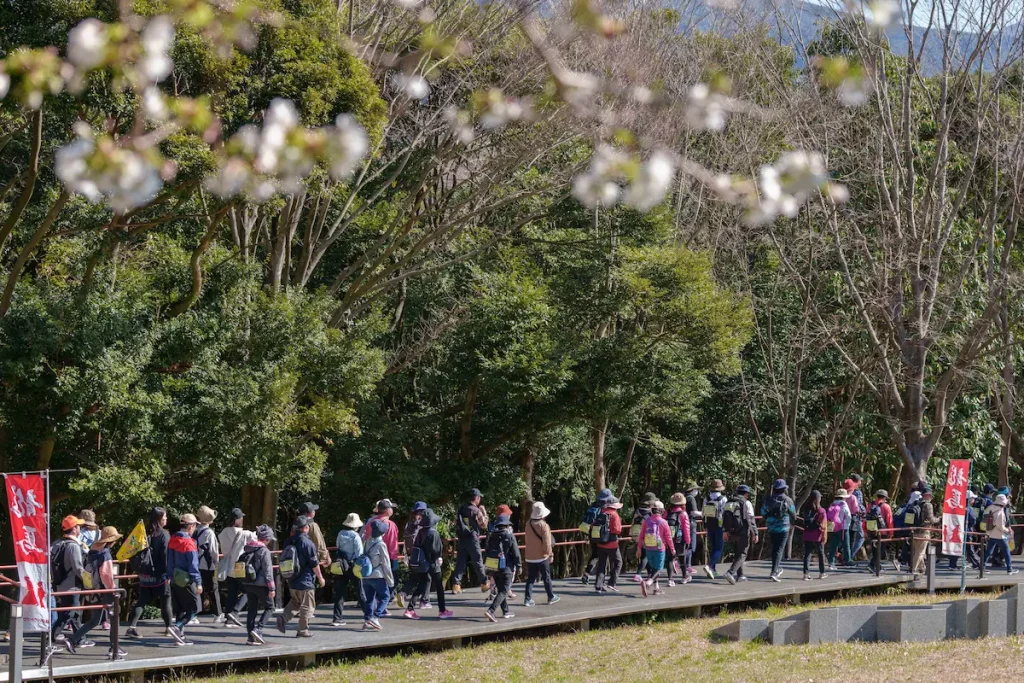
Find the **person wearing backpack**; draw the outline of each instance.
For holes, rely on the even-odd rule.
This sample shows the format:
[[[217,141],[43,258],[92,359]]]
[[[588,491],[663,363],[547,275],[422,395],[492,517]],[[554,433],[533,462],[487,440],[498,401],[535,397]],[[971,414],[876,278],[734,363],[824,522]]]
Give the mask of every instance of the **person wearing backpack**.
[[[612,495],[605,502],[595,522],[591,535],[596,540],[599,560],[596,570],[595,581],[595,589],[597,593],[618,592],[617,585],[618,574],[622,566],[622,559],[619,548],[619,540],[622,530],[622,522],[618,512],[622,507],[622,503]]]
[[[1013,514],[1011,491],[1010,487],[1006,486],[1001,486],[996,490],[995,495],[1002,495],[1006,496],[1008,503],[1005,509],[1007,519],[1012,520]],[[1002,568],[1006,565],[1003,555],[1002,548],[997,546],[994,553],[990,558],[990,566],[993,568]],[[1014,549],[1014,537],[1011,524],[1011,532],[1008,540],[1008,544],[1012,553]],[[1010,521],[1006,523],[1010,525]]]
[[[336,538],[336,544],[335,557],[330,569],[333,579],[333,592],[334,602],[332,627],[340,627],[346,625],[343,614],[345,600],[350,582],[360,588],[359,580],[354,573],[354,563],[363,553],[363,544],[359,531],[364,525],[357,513],[349,513],[344,522]],[[357,590],[361,607],[362,601],[362,590]]]
[[[81,590],[84,556],[82,545],[80,541],[81,529],[84,520],[69,514],[62,520],[61,527],[64,534],[63,538],[51,544],[49,555],[51,580],[54,592],[67,592]],[[51,642],[57,643],[63,635],[64,624],[71,623],[73,632],[81,628],[77,611],[61,611],[55,613],[56,617],[51,629]],[[81,603],[79,594],[56,596],[56,607],[79,607]]]
[[[139,576],[139,591],[124,638],[139,639],[137,625],[145,607],[155,600],[159,601],[161,614],[165,627],[165,636],[172,637],[171,629],[173,618],[169,573],[167,567],[167,549],[170,537],[165,528],[167,524],[167,513],[163,507],[155,507],[150,510],[147,528],[147,548],[136,554],[130,561],[129,569]]]
[[[370,538],[365,547],[363,556],[357,560],[361,568],[357,574],[361,574],[361,587],[363,603],[364,623],[363,630],[381,630],[380,618],[386,614],[391,589],[395,584],[391,561],[387,546],[383,539],[388,529],[386,520],[376,519],[368,523]]]
[[[247,645],[256,646],[265,644],[263,631],[274,610],[274,599],[276,595],[272,556],[268,545],[277,540],[273,531],[268,525],[260,525],[251,539],[245,545],[237,563],[240,577],[236,577],[245,593],[247,610],[246,615]]]
[[[310,520],[301,514],[294,522],[291,535],[285,542],[279,561],[279,568],[282,579],[286,579],[289,590],[289,601],[282,614],[276,616],[276,627],[279,632],[286,633],[286,625],[297,616],[298,622],[296,637],[301,638],[313,637],[308,624],[315,614],[316,600],[315,593],[317,587],[323,588],[325,584],[317,548],[309,536]]]
[[[508,601],[509,590],[514,576],[521,563],[521,559],[517,542],[512,531],[512,523],[509,515],[501,515],[496,519],[495,529],[488,537],[486,547],[485,567],[495,584],[496,594],[484,615],[492,622],[497,622],[496,611],[500,606],[504,618],[511,618],[515,615],[509,610]]]
[[[771,495],[762,505],[761,513],[766,521],[766,527],[772,546],[772,564],[770,577],[774,582],[779,582],[783,571],[781,563],[792,524],[796,521],[796,511],[794,501],[787,495],[788,485],[784,479],[779,478],[774,482]]]
[[[833,501],[826,512],[827,518],[827,535],[826,554],[830,571],[836,571],[835,558],[838,551],[845,566],[850,564],[848,528],[850,521],[850,510],[846,502],[849,492],[841,488],[836,491]]]
[[[217,572],[220,553],[218,538],[211,526],[217,516],[217,512],[204,504],[198,510],[195,515],[198,523],[194,535],[197,544],[198,564],[204,596],[208,599],[209,611],[205,612],[200,608],[200,614],[210,614],[215,617],[213,623],[218,624],[225,623],[225,618],[221,610]],[[197,616],[191,624],[196,626],[200,623]]]
[[[911,556],[911,572],[916,575],[924,572],[924,563],[927,546],[933,539],[931,528],[941,524],[941,518],[934,514],[932,499],[933,495],[929,486],[925,485],[921,490],[920,517],[914,525],[907,525],[916,527],[913,533]]]
[[[550,566],[554,559],[553,550],[553,541],[550,528],[545,519],[550,513],[543,502],[534,502],[530,521],[526,524],[525,537],[525,559],[527,570],[527,577],[525,587],[524,606],[532,607],[536,604],[532,598],[533,587],[538,580],[542,581],[548,600],[548,604],[554,604],[561,599],[553,592]]]
[[[848,479],[844,481],[843,487],[851,493],[848,502],[853,516],[850,533],[851,558],[856,562],[858,554],[865,542],[865,537],[863,525],[863,521],[867,510],[864,497],[860,488],[862,480],[858,474],[851,474]]]
[[[697,522],[703,518],[702,514],[701,501],[699,498],[699,487],[696,481],[691,480],[686,483],[684,491],[686,503],[686,512],[689,518],[690,540],[687,549],[688,552],[687,557],[688,566],[686,569],[686,577],[689,578],[696,572],[692,564],[692,559],[697,550],[698,535],[697,534]]]
[[[676,551],[676,557],[667,557],[667,566],[668,586],[672,587],[676,584],[673,580],[673,568],[674,560],[678,560],[678,566],[681,577],[680,582],[684,584],[691,582],[690,562],[692,553],[691,540],[691,524],[689,515],[686,509],[686,497],[681,493],[674,493],[670,499],[670,507],[666,519]]]
[[[588,585],[591,577],[595,572],[599,558],[597,542],[591,533],[592,528],[606,501],[612,497],[611,489],[605,488],[598,492],[596,499],[590,505],[586,511],[579,529],[589,541],[590,553],[581,581],[582,585]]]
[[[646,552],[639,540],[643,523],[651,513],[652,504],[657,501],[657,497],[655,493],[651,492],[647,492],[644,496],[643,500],[639,507],[635,510],[630,528],[630,536],[633,542],[637,544],[638,552],[638,560],[637,571],[633,578],[634,583],[638,583],[642,582],[642,575],[645,571],[646,567]]]
[[[867,507],[864,522],[866,540],[870,543],[869,569],[880,574],[882,570],[880,563],[882,558],[888,555],[888,548],[891,544],[883,543],[883,539],[891,538],[894,521],[893,512],[888,502],[889,494],[885,489],[879,489],[875,494],[874,501]],[[874,548],[878,545],[882,545],[879,554],[879,563],[875,562],[875,556]]]
[[[222,555],[217,565],[217,582],[224,582],[226,586],[226,600],[224,609],[226,628],[233,628],[243,626],[238,615],[246,606],[248,598],[242,587],[242,577],[236,576],[234,571],[246,546],[257,538],[254,532],[243,529],[245,515],[241,509],[235,507],[231,512],[231,523],[223,528],[217,538]]]
[[[423,513],[420,527],[413,542],[410,560],[410,566],[416,579],[416,585],[405,617],[417,620],[420,618],[413,607],[417,604],[423,604],[428,601],[431,584],[435,585],[439,612],[438,618],[443,620],[453,618],[453,614],[446,606],[441,568],[443,555],[443,541],[437,529],[439,517],[428,507]]]
[[[968,501],[966,508],[965,524],[967,529],[972,530],[976,529],[978,522],[978,510],[975,504],[978,495],[973,492],[973,490],[968,489],[967,495]],[[973,568],[979,569],[979,560],[975,545],[968,543],[965,545],[964,556]],[[957,569],[957,558],[954,556],[950,556],[950,569]]]
[[[409,571],[401,589],[397,593],[397,602],[399,607],[406,607],[409,597],[414,590],[417,582],[417,577],[410,563],[411,551],[415,544],[415,539],[420,529],[424,514],[427,508],[427,503],[420,501],[414,504],[408,520],[403,529],[403,537],[406,563]],[[416,605],[409,603],[409,608],[415,608]]]
[[[743,566],[751,545],[757,544],[759,540],[755,519],[753,504],[750,500],[751,490],[748,485],[739,485],[736,490],[736,496],[727,502],[723,511],[723,522],[722,527],[729,539],[733,544],[734,560],[730,568],[725,575],[726,580],[731,584],[747,580],[743,572]]]
[[[84,560],[82,577],[84,588],[91,590],[111,590],[116,588],[114,579],[113,558],[109,547],[122,537],[115,527],[107,526],[102,529],[97,540],[91,547]],[[89,616],[85,623],[64,641],[65,649],[72,654],[76,654],[78,648],[86,645],[85,637],[90,631],[101,623],[105,609],[97,608],[88,610]],[[90,601],[96,605],[113,605],[113,593],[92,595]],[[111,647],[108,651],[108,657],[113,660],[123,659],[127,653],[120,649],[115,652],[111,641]]]
[[[655,595],[662,594],[659,581],[660,573],[664,567],[667,557],[670,561],[676,555],[676,550],[669,525],[665,520],[665,511],[664,504],[660,501],[656,500],[651,503],[651,512],[641,526],[637,553],[640,554],[642,548],[646,555],[647,561],[646,567],[647,577],[641,581],[641,593],[646,599],[652,587]]]
[[[806,581],[811,579],[809,572],[809,565],[812,552],[818,555],[819,578],[823,579],[827,577],[825,569],[825,542],[827,538],[827,512],[821,504],[821,492],[813,490],[806,505],[803,516],[803,530],[802,534],[803,546],[803,579]]]
[[[709,494],[704,503],[702,510],[706,533],[706,543],[708,544],[709,558],[704,570],[709,579],[714,580],[716,576],[717,563],[721,560],[724,550],[724,530],[722,524],[724,509],[727,500],[724,495],[725,487],[723,481],[716,478],[712,483]]]
[[[474,574],[481,585],[481,592],[489,592],[490,588],[481,552],[480,537],[488,527],[486,511],[481,504],[483,494],[474,487],[468,494],[468,501],[457,510],[456,523],[457,544],[456,549],[456,563],[452,578],[452,593],[457,594],[462,592],[462,578],[468,566],[472,568]]]
[[[198,522],[194,514],[186,513],[180,517],[180,530],[172,535],[167,546],[167,570],[170,576],[172,605],[175,613],[175,622],[169,631],[178,646],[193,645],[185,637],[185,626],[192,623],[201,608],[201,597],[203,593],[202,581],[198,566],[199,558],[198,548],[194,537]]]
[[[1007,496],[1003,494],[997,494],[992,504],[984,511],[987,541],[982,558],[982,562],[986,562],[996,549],[1000,549],[1005,554],[1007,574],[1012,576],[1020,572],[1013,568],[1009,544],[1009,539],[1012,532],[1010,525],[1010,519],[1007,512],[1009,502]]]

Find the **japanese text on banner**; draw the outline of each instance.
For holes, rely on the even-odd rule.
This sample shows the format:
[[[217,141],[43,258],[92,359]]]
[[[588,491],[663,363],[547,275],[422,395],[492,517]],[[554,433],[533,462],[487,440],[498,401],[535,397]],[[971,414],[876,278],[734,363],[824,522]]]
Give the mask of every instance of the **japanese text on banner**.
[[[23,607],[24,627],[26,632],[39,632],[48,631],[50,627],[48,550],[49,546],[48,515],[46,508],[45,480],[41,474],[22,475],[5,475],[7,498],[12,528],[12,536],[21,587],[19,599]]]
[[[952,460],[949,465],[945,489],[943,497],[942,534],[942,554],[956,556],[962,555],[966,538],[966,517],[967,497],[971,460]]]

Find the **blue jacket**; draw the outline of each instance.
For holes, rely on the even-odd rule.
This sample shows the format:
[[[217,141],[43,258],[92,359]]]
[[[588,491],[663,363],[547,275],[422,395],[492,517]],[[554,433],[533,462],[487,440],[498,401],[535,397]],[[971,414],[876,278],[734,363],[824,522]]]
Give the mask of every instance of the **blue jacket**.
[[[765,518],[767,530],[771,533],[788,533],[792,523],[796,518],[796,512],[794,503],[786,494],[779,494],[769,497],[762,506],[761,515]],[[773,501],[781,498],[783,513],[779,518],[768,513],[774,506]]]
[[[172,536],[167,547],[167,573],[172,576],[176,569],[181,569],[188,572],[194,584],[201,585],[202,581],[198,566],[198,553],[196,540],[184,531],[179,531]]]
[[[286,541],[283,547],[296,546],[296,561],[295,572],[288,582],[291,590],[313,590],[316,586],[314,569],[319,563],[316,547],[310,539],[308,535],[300,531],[293,533]]]

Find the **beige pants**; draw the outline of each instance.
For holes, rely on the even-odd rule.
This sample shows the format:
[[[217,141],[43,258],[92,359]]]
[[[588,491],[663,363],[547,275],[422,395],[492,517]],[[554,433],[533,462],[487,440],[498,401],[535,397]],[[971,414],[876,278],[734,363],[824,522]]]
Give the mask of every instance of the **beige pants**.
[[[298,630],[300,633],[309,631],[309,620],[313,618],[315,611],[315,590],[290,590],[290,601],[284,610],[284,619],[287,624],[297,613],[298,617]]]
[[[929,541],[928,539],[913,538],[911,545],[911,558],[910,565],[912,573],[923,573],[925,569],[925,554]]]

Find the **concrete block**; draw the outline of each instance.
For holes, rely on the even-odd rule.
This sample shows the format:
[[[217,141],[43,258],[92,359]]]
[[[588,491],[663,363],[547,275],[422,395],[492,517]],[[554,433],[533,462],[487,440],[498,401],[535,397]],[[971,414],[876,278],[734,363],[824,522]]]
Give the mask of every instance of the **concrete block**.
[[[839,612],[838,608],[823,608],[808,612],[808,636],[807,643],[812,644],[834,642],[840,641],[838,633]]]
[[[982,635],[990,637],[1003,637],[1007,636],[1008,618],[1009,611],[1007,601],[996,599],[994,600],[982,601],[979,609]]]
[[[877,613],[878,607],[873,605],[838,607],[837,639],[841,642],[861,641],[866,642],[875,642],[877,635]]]
[[[768,636],[769,642],[773,645],[807,644],[809,639],[809,634],[810,620],[806,618],[793,618],[789,619],[782,619],[771,622],[768,629]]]
[[[1007,602],[1008,614],[1008,633],[1019,635],[1024,634],[1024,600],[1020,590],[1020,585],[1016,585],[1011,588],[1000,595],[998,599]]]
[[[880,608],[877,613],[877,640],[881,642],[932,642],[944,639],[946,634],[948,605],[936,605],[934,606],[920,606],[887,608]]]
[[[747,642],[758,639],[767,640],[769,624],[769,619],[742,619],[730,623],[716,629],[712,633],[713,637],[734,641],[743,642]]]
[[[983,634],[981,620],[980,601],[976,599],[962,599],[948,603],[946,638],[964,638],[973,639],[980,638]]]

